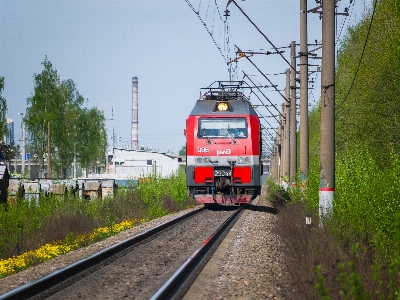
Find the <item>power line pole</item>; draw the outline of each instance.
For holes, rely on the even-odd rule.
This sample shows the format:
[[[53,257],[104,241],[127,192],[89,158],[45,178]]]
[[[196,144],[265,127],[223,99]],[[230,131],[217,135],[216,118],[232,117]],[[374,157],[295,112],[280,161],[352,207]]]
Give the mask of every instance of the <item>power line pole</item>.
[[[284,123],[283,117],[284,116],[280,115],[280,124],[278,128],[278,174],[278,181],[280,186],[281,184],[281,177],[283,177],[283,171],[282,173],[283,167],[283,121]]]
[[[290,69],[286,69],[286,84],[285,93],[286,101],[284,101],[283,110],[285,116],[284,131],[284,170],[283,175],[289,179],[290,177],[290,121],[291,123],[290,116]]]
[[[296,182],[297,164],[297,152],[296,129],[297,125],[296,118],[296,50],[295,41],[291,41],[291,63],[292,67],[290,70],[290,182],[292,183]]]
[[[26,128],[24,120],[22,122],[22,160],[21,171],[21,175],[23,176],[25,172],[25,163],[26,147],[25,143],[26,137],[26,131],[25,133]]]
[[[309,161],[309,142],[308,119],[308,57],[307,34],[307,0],[300,0],[300,173],[301,179],[305,179],[308,175]]]
[[[320,133],[321,137],[320,144],[320,177],[319,200],[319,213],[321,217],[326,216],[333,211],[333,205],[335,185],[334,179],[335,169],[335,89],[335,19],[335,0],[324,0],[322,4],[322,56],[321,97],[321,124]]]
[[[51,178],[51,148],[50,141],[51,143],[50,130],[50,121],[48,121],[48,134],[47,139],[48,137],[47,144],[47,148],[48,146],[47,152],[48,156],[47,157],[47,178]]]
[[[22,152],[21,157],[22,161],[21,168],[21,175],[23,176],[25,172],[25,160],[26,144],[25,146],[26,138],[26,127],[24,119],[24,114],[20,112],[17,111],[18,114],[22,116]]]

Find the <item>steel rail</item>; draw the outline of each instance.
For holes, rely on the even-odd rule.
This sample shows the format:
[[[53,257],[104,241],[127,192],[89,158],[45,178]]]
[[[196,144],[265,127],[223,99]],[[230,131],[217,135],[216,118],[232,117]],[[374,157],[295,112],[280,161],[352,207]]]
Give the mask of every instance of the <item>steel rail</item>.
[[[103,250],[87,258],[83,259],[60,270],[54,272],[38,280],[10,291],[0,296],[0,300],[18,300],[30,298],[44,292],[49,289],[78,274],[92,267],[133,246],[150,238],[164,230],[200,212],[205,210],[205,208],[200,208],[202,209],[195,210],[151,229]]]
[[[194,252],[172,276],[149,300],[160,300],[176,298],[181,298],[186,292],[190,286],[195,280],[198,274],[226,235],[236,222],[242,212],[249,205],[247,204],[242,206],[230,217],[209,237],[204,241],[199,249]]]

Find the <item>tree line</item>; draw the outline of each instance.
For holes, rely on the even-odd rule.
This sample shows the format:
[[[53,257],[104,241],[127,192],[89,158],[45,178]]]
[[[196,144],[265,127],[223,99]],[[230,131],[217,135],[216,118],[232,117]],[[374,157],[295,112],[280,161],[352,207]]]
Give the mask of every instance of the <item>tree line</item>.
[[[36,160],[40,167],[41,177],[54,177],[65,178],[71,175],[72,164],[75,162],[87,170],[105,165],[107,143],[104,113],[96,108],[89,108],[85,106],[88,101],[80,94],[74,81],[70,79],[62,80],[50,61],[46,58],[42,63],[43,69],[41,73],[34,75],[34,90],[31,96],[27,98],[27,108],[23,121],[25,122],[28,136],[27,146],[32,158]],[[1,116],[0,133],[4,136],[6,126],[4,117],[7,110],[5,98],[1,97],[1,92],[4,87],[4,77],[0,80],[0,93]],[[45,165],[49,166],[46,173]]]

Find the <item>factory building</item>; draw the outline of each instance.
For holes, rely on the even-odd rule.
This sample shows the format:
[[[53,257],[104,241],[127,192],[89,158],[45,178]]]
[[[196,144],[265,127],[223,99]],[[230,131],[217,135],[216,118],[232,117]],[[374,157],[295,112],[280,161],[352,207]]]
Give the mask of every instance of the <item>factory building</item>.
[[[114,178],[133,178],[148,177],[155,173],[156,174],[166,178],[172,173],[177,172],[181,161],[180,157],[163,153],[121,149],[114,149],[112,160],[112,164],[109,165],[109,175]]]
[[[14,140],[14,123],[13,119],[7,118],[7,132],[4,140],[6,145],[10,145]]]

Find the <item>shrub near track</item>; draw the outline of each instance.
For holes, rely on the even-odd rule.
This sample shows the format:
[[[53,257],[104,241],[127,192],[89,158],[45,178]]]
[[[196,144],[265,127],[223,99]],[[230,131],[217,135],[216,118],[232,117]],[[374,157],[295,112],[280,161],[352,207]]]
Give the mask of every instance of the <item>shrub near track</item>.
[[[355,196],[354,190],[341,190],[336,187],[335,196],[335,212],[332,218],[324,221],[323,229],[319,226],[318,211],[315,207],[315,199],[301,199],[299,190],[293,189],[285,192],[268,179],[268,191],[269,199],[278,211],[278,224],[274,227],[285,243],[285,252],[288,270],[292,275],[299,291],[299,299],[400,299],[400,253],[399,213],[391,213],[389,218],[385,213],[381,219],[379,209],[372,208],[380,206],[371,201],[368,194]],[[306,215],[312,215],[312,227],[307,229],[305,223]],[[346,165],[348,174],[356,172],[356,165]],[[396,194],[385,193],[388,200]],[[360,214],[356,213],[359,209],[364,210]],[[361,216],[366,213],[368,220]],[[393,191],[400,187],[395,187],[390,189]],[[338,179],[346,177],[342,174]],[[380,220],[383,226],[378,226]],[[385,208],[390,212],[391,208]]]
[[[186,189],[185,175],[182,171],[171,175],[169,179],[163,179],[155,174],[143,182],[137,187],[131,186],[119,189],[117,194],[111,197],[88,200],[82,199],[71,194],[61,197],[52,196],[48,197],[40,196],[38,202],[19,199],[14,203],[0,206],[0,277],[6,276],[67,252],[100,240],[117,233],[124,229],[133,227],[145,220],[149,220],[190,207],[194,206],[195,202],[189,198]]]

